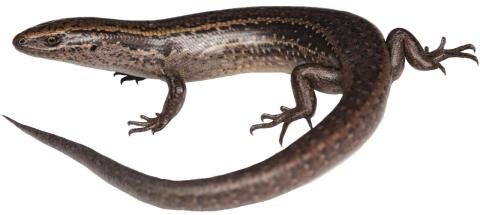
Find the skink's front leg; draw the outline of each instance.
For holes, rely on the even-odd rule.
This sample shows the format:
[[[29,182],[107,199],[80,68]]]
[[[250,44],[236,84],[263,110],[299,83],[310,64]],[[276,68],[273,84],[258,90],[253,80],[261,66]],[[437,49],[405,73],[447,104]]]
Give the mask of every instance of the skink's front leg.
[[[161,113],[156,113],[156,117],[152,118],[142,115],[139,117],[146,121],[129,121],[128,124],[129,125],[141,126],[138,128],[134,128],[129,131],[129,135],[133,133],[147,131],[151,130],[153,134],[159,131],[165,127],[170,121],[180,110],[183,105],[185,99],[186,93],[186,89],[185,82],[183,78],[177,74],[171,74],[166,77],[166,81],[168,85],[169,91],[163,109]]]

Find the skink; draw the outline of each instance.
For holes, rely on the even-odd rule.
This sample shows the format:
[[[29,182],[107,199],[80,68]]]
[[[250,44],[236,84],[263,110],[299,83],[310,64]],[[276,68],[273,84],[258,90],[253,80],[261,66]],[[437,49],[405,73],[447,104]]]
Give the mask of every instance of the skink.
[[[424,49],[413,35],[404,29],[398,28],[391,31],[386,40],[375,26],[359,16],[346,12],[327,9],[299,7],[254,7],[208,12],[155,21],[129,21],[95,18],[71,18],[52,21],[35,26],[17,35],[12,42],[19,51],[34,56],[57,60],[110,71],[125,75],[121,81],[151,79],[160,79],[168,83],[169,91],[162,112],[150,117],[142,115],[140,121],[130,121],[129,125],[138,126],[131,129],[129,134],[146,131],[157,132],[166,126],[181,109],[186,93],[186,82],[197,81],[250,72],[282,72],[290,74],[296,106],[291,108],[282,106],[279,114],[261,114],[261,119],[270,121],[251,126],[250,131],[282,124],[280,144],[290,123],[305,118],[311,127],[309,131],[279,153],[255,165],[230,173],[209,178],[175,181],[157,178],[131,169],[83,145],[20,123],[6,117],[20,129],[46,144],[62,152],[81,163],[112,185],[140,200],[162,208],[190,210],[220,210],[268,200],[309,182],[337,164],[355,151],[370,137],[382,118],[392,82],[400,77],[404,67],[405,59],[417,70],[444,69],[439,62],[452,57],[467,58],[479,62],[475,56],[464,51],[470,49],[474,50],[474,45],[468,44],[452,49],[444,49],[445,37],[436,50]],[[315,114],[316,103],[315,90],[326,93],[343,94],[339,103],[318,125],[312,126],[310,119]]]

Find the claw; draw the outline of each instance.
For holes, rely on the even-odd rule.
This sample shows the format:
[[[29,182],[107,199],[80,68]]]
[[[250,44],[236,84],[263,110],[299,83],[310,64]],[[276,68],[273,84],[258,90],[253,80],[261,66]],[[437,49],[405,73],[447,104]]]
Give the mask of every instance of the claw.
[[[312,126],[311,118],[306,118],[308,117],[305,118],[311,130],[312,128],[313,130],[313,124]]]
[[[126,80],[127,77],[124,77],[120,79],[120,82],[122,86],[123,84]]]
[[[254,124],[256,125],[252,125],[249,130],[251,135],[253,135],[253,132],[258,129],[261,128],[260,125],[261,124]]]
[[[446,75],[446,71],[444,67],[440,64],[438,64],[438,68],[442,71],[444,75]]]
[[[287,129],[290,123],[288,122],[284,122],[282,128],[279,139],[280,146],[283,146],[283,139],[285,135]]]
[[[129,80],[128,79],[127,77],[129,76],[126,76],[122,78],[121,78],[120,82],[122,86],[124,82]]]

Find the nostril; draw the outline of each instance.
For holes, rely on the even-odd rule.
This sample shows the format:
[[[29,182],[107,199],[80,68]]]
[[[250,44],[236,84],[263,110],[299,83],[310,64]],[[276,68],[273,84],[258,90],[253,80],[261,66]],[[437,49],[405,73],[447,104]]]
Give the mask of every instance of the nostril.
[[[17,35],[13,40],[12,42],[13,44],[16,48],[20,48],[24,47],[27,43],[27,41],[25,37],[21,35]]]
[[[26,40],[22,38],[23,39],[18,40],[18,44],[20,45],[24,45],[26,42]]]

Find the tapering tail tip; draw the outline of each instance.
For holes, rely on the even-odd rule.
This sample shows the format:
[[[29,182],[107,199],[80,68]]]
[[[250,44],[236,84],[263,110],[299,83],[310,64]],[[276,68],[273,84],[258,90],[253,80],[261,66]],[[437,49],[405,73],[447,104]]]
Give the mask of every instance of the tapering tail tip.
[[[31,132],[38,130],[36,129],[31,127],[18,122],[15,120],[5,115],[1,115],[15,126],[21,130],[29,134],[33,133]]]
[[[2,115],[2,116],[22,131],[34,137],[35,138],[40,140],[46,136],[50,134],[46,132],[45,132],[29,126],[23,124],[18,122],[15,120],[5,115]]]
[[[2,116],[17,127],[21,127],[23,125],[21,124],[9,117],[5,115],[2,115]]]
[[[30,135],[32,135],[36,130],[36,129],[20,123],[13,119],[5,115],[1,115],[15,126],[24,132]]]

